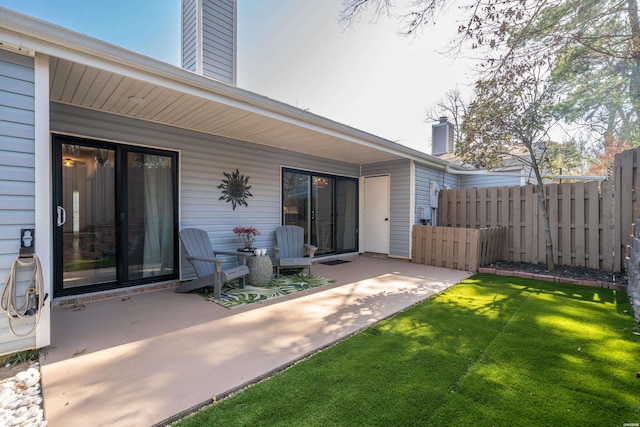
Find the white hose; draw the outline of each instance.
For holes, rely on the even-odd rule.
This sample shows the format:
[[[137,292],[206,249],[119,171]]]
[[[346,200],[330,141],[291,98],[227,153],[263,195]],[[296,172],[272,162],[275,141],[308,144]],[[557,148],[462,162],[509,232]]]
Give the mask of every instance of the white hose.
[[[42,270],[39,260],[35,254],[27,258],[17,257],[12,264],[0,300],[1,307],[7,316],[10,330],[13,335],[19,337],[24,337],[32,333],[38,325],[41,311],[44,306],[47,295],[44,295]],[[18,297],[16,293],[17,285],[16,278],[18,267],[32,267],[33,271],[27,287],[27,291],[21,306],[17,308],[17,301]],[[26,318],[34,316],[34,313],[29,314],[26,312],[30,309],[35,307],[29,307],[29,301],[32,297],[33,294],[37,302],[35,314],[35,321],[33,327],[25,333],[20,334],[15,331],[12,324],[12,320],[16,318]]]

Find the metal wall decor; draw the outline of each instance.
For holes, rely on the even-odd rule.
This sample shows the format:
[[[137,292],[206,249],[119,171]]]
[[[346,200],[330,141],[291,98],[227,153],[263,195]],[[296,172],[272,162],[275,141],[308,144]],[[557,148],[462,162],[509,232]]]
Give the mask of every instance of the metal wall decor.
[[[252,197],[252,193],[248,190],[252,187],[248,183],[249,177],[240,174],[238,168],[236,171],[231,173],[222,172],[227,179],[223,179],[221,184],[216,187],[222,190],[222,196],[219,197],[219,200],[224,200],[228,203],[230,202],[234,211],[238,205],[248,206],[246,198]]]

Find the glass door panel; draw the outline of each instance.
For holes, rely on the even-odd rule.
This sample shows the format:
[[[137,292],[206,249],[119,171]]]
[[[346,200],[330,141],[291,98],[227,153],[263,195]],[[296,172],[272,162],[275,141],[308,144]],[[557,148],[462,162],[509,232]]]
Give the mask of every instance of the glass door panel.
[[[334,178],[323,176],[311,176],[312,190],[312,203],[311,226],[312,234],[310,243],[318,248],[316,252],[319,255],[334,252],[334,244],[333,240],[334,232],[334,222],[333,218],[334,214]]]
[[[177,237],[178,198],[177,191],[177,154],[167,151],[121,145],[62,135],[53,135],[54,166],[54,266],[54,297],[123,287],[177,278]]]
[[[358,248],[358,181],[354,179],[344,178],[338,178],[336,182],[336,212],[335,216],[336,228],[336,236],[335,249],[336,253],[355,252]]]
[[[308,175],[291,171],[283,171],[283,225],[296,225],[302,227],[305,231],[305,242],[310,242],[310,229],[309,222],[311,209],[310,208],[310,180]]]
[[[63,289],[115,281],[117,280],[116,262],[117,254],[115,211],[115,150],[69,144],[63,144],[60,150],[61,178],[61,202],[58,209],[58,224],[61,229],[63,258],[62,263]]]
[[[299,225],[305,230],[305,242],[310,243],[318,248],[316,254],[355,252],[358,250],[358,179],[289,169],[283,169],[283,192],[282,203],[283,207],[282,220],[283,225]]]
[[[129,280],[173,274],[174,269],[174,244],[173,239],[174,227],[173,172],[172,158],[168,156],[128,152],[127,157],[127,228],[128,276]]]

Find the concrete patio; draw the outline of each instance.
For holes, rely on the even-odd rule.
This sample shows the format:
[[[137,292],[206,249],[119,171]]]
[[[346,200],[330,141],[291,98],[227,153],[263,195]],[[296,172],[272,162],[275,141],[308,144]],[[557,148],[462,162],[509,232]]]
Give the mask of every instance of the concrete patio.
[[[54,308],[52,315],[52,344],[41,366],[45,413],[50,426],[151,426],[213,399],[218,399],[341,339],[373,323],[390,316],[468,277],[468,272],[425,266],[404,261],[360,256],[352,262],[333,266],[314,265],[314,274],[338,280],[335,284],[301,292],[260,304],[229,310],[193,294],[176,294],[170,289],[86,304],[75,308]]]

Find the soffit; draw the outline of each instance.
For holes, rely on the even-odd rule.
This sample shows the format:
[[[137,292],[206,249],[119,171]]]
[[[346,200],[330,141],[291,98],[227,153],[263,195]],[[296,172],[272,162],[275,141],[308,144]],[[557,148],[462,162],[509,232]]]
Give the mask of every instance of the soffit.
[[[353,129],[355,136],[337,131],[330,126],[325,129],[321,125],[297,119],[294,123],[267,110],[263,111],[253,105],[244,105],[238,102],[226,102],[218,96],[209,98],[206,91],[188,93],[152,82],[64,59],[50,57],[50,100],[124,116],[264,145],[334,160],[358,164],[366,164],[403,158],[400,153],[387,146],[377,147],[365,138],[358,139],[359,134],[369,135]]]

